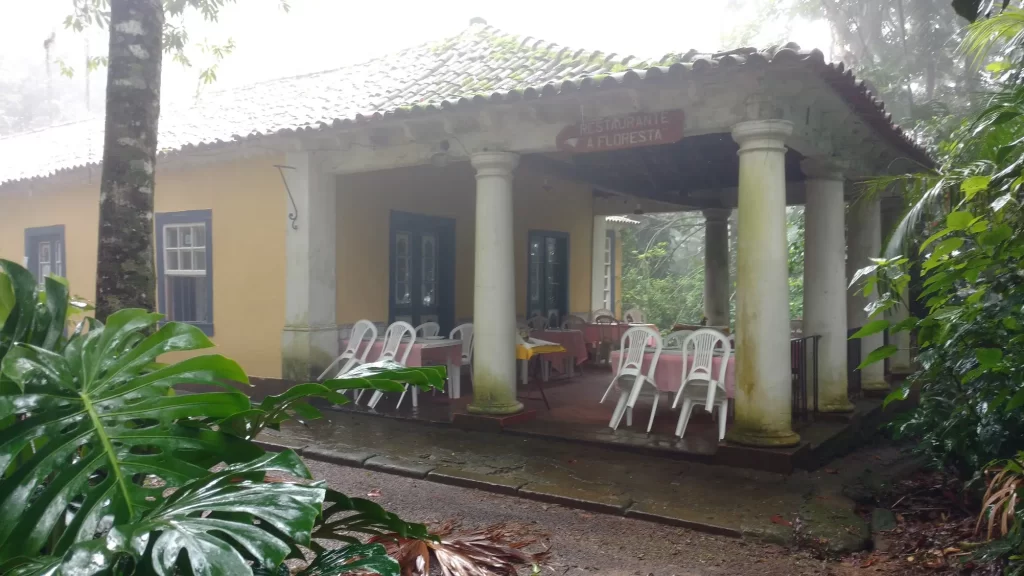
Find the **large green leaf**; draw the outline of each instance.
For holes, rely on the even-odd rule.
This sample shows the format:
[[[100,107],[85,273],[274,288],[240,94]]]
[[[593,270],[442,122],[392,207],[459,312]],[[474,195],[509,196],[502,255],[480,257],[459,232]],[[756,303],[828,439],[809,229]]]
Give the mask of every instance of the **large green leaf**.
[[[858,370],[862,369],[867,366],[890,357],[896,353],[898,349],[895,345],[887,344],[875,349],[869,353],[857,367]]]
[[[0,469],[8,471],[0,481],[0,563],[17,556],[37,554],[45,550],[60,557],[78,541],[91,539],[98,528],[109,522],[122,523],[137,519],[163,502],[165,489],[205,477],[212,463],[246,461],[264,453],[258,446],[200,424],[203,420],[223,418],[250,408],[249,398],[237,390],[175,395],[168,393],[178,383],[222,384],[223,380],[247,381],[237,363],[217,355],[201,356],[153,370],[149,368],[161,353],[202,348],[212,344],[197,327],[172,322],[149,334],[161,317],[139,310],[122,310],[111,315],[106,326],[97,323],[86,333],[76,333],[57,352],[24,343],[13,346],[0,364],[0,370],[18,389],[0,391],[0,422],[11,423],[0,430]]]
[[[325,490],[318,484],[309,485],[266,481],[267,472],[278,472],[309,479],[310,474],[298,456],[292,450],[275,454],[269,454],[248,462],[233,465],[182,486],[138,521],[113,526],[105,537],[82,542],[74,546],[60,559],[50,558],[21,565],[16,574],[37,574],[60,568],[55,574],[81,576],[108,572],[122,557],[131,556],[142,572],[165,576],[177,574],[183,562],[195,576],[215,576],[231,574],[253,574],[249,562],[266,567],[279,566],[297,544],[308,545],[313,524],[320,512]]]
[[[384,546],[380,544],[352,544],[341,548],[322,552],[304,569],[295,576],[339,576],[354,573],[370,573],[385,576],[400,576],[400,567],[398,562],[389,556]]]
[[[367,534],[377,536],[387,534],[397,534],[403,538],[424,539],[431,538],[425,525],[405,522],[396,515],[387,511],[379,505],[371,501],[358,498],[351,498],[342,493],[328,489],[324,500],[325,506],[313,532],[313,538],[321,540],[334,540],[350,544],[358,544],[359,540],[352,533]],[[317,550],[323,550],[314,542],[312,547]]]

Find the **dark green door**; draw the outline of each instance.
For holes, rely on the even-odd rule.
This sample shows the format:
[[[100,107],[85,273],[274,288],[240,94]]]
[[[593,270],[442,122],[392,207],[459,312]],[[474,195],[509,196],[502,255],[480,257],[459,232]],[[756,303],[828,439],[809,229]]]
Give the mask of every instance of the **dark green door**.
[[[551,323],[558,324],[568,312],[568,235],[562,232],[540,231],[531,231],[529,235],[528,256],[529,260],[528,271],[527,314],[528,318],[538,314],[548,318]]]
[[[441,335],[447,334],[454,326],[454,220],[444,218],[392,211],[390,227],[390,258],[389,323],[399,320],[408,322],[414,326],[431,321],[441,324]]]

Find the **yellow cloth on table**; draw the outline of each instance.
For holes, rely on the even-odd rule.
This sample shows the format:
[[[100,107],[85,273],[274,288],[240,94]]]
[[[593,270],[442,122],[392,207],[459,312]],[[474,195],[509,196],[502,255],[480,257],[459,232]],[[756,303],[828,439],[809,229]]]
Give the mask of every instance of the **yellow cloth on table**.
[[[562,345],[555,343],[531,338],[523,342],[518,343],[516,349],[516,360],[528,360],[537,355],[553,353],[563,353],[567,351]]]

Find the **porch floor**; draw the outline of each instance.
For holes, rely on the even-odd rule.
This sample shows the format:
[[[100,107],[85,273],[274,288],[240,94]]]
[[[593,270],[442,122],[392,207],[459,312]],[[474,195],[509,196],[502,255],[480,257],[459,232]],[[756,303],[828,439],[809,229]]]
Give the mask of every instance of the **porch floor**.
[[[652,401],[652,396],[641,396],[634,411],[632,426],[627,426],[624,418],[617,431],[607,427],[616,400],[610,396],[603,405],[600,400],[612,377],[611,370],[606,366],[587,365],[571,379],[554,374],[547,384],[531,378],[529,386],[519,386],[519,397],[531,417],[503,424],[502,432],[527,436],[567,440],[696,461],[788,473],[809,457],[812,450],[846,431],[851,426],[848,418],[833,419],[823,418],[810,422],[794,422],[794,427],[805,440],[799,446],[783,449],[757,449],[718,441],[717,423],[711,414],[699,408],[694,412],[682,440],[673,435],[680,411],[671,407],[672,396],[662,394],[650,435],[646,432]],[[418,408],[412,408],[411,398],[406,397],[401,408],[396,410],[397,395],[389,394],[380,401],[375,412],[362,405],[350,404],[338,409],[385,417],[439,424],[452,424],[458,415],[468,414],[466,407],[472,402],[472,385],[467,370],[462,374],[462,397],[453,401],[445,394],[420,393]],[[871,402],[860,407],[859,412],[870,411],[876,404]],[[550,407],[546,407],[540,393],[542,388]]]

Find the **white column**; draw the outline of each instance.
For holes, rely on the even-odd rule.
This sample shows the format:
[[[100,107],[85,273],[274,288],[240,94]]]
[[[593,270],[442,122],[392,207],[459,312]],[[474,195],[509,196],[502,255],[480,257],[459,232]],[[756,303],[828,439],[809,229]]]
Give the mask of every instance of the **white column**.
[[[732,135],[739,144],[739,165],[738,250],[736,368],[737,383],[735,421],[727,436],[730,441],[754,446],[789,446],[799,444],[799,436],[791,430],[791,387],[788,286],[788,248],[786,234],[786,210],[785,139],[792,133],[792,123],[780,120],[760,120],[740,123],[733,128]]]
[[[705,252],[704,256],[705,272],[703,297],[704,303],[704,315],[709,326],[729,326],[730,317],[729,302],[730,287],[729,268],[729,217],[732,211],[728,209],[708,209],[703,211],[705,219]]]
[[[604,279],[605,253],[607,230],[607,222],[604,215],[595,215],[593,219],[592,254],[592,283],[591,306],[589,313],[604,307]]]
[[[295,207],[282,189],[282,225],[286,230],[286,315],[282,338],[282,378],[303,382],[317,377],[337,356],[339,344],[336,316],[336,178],[323,170],[321,156],[314,151],[287,154],[285,174]],[[294,224],[287,214],[297,214]]]
[[[842,167],[834,163],[804,161],[802,168],[807,177],[806,181],[804,279],[804,336],[818,335],[818,408],[825,412],[849,412],[854,408],[848,397],[845,246],[844,224],[845,212]]]
[[[847,277],[852,279],[857,270],[871,264],[870,258],[878,257],[881,252],[881,228],[880,199],[876,195],[869,197],[861,196],[854,200],[849,207],[848,232]],[[847,290],[847,324],[850,329],[860,328],[868,322],[867,305],[877,298],[877,291],[873,290],[866,298],[859,284]],[[861,375],[861,390],[888,390],[888,385],[885,380],[884,362],[876,362],[864,368]],[[882,332],[861,339],[861,361],[865,358],[869,353],[883,345],[884,339]]]
[[[489,414],[510,414],[522,410],[523,406],[516,398],[516,384],[515,347],[516,343],[514,242],[513,227],[513,172],[518,163],[518,155],[505,152],[481,152],[472,155],[471,162],[476,171],[477,190],[476,207],[474,318],[473,401],[468,407],[469,412]]]

